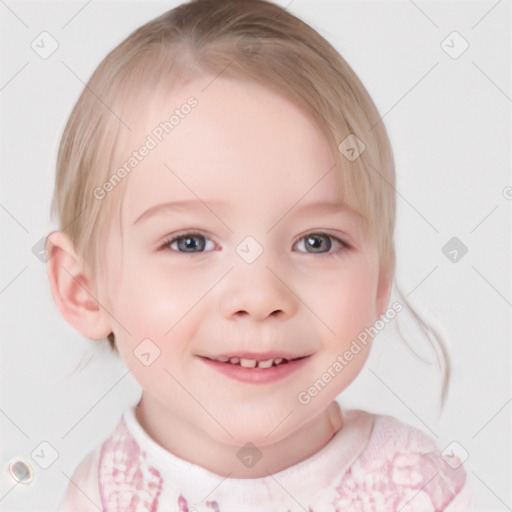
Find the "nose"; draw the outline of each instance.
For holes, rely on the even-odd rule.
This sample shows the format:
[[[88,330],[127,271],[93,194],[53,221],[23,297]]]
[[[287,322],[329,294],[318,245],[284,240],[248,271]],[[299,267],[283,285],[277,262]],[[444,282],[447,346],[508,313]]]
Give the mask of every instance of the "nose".
[[[256,320],[263,320],[270,317],[274,317],[283,319],[291,317],[296,313],[298,305],[298,299],[293,290],[292,284],[287,281],[291,280],[277,270],[268,266],[266,260],[262,259],[247,265],[244,261],[240,263],[225,277],[220,303],[222,314],[227,318],[235,318],[250,317]]]

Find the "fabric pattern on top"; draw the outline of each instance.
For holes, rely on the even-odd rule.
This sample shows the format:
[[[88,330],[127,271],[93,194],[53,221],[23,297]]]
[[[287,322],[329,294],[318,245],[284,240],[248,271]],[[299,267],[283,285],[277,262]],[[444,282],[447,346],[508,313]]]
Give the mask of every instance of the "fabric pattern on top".
[[[434,512],[446,510],[466,511],[471,508],[449,508],[450,504],[463,488],[466,482],[466,475],[463,468],[454,469],[442,460],[435,441],[419,430],[404,424],[390,416],[380,416],[379,426],[370,439],[366,448],[341,477],[332,494],[330,512],[381,512],[386,511],[417,512]],[[101,446],[98,473],[103,512],[156,512],[160,511],[197,512],[222,512],[222,504],[214,500],[209,500],[190,506],[185,496],[178,492],[175,504],[159,504],[164,482],[159,470],[149,464],[147,454],[133,437],[122,417],[114,432]],[[307,503],[296,509],[311,512],[329,512],[325,510],[315,510]],[[282,508],[278,512],[293,512]]]
[[[461,466],[455,470],[443,460],[435,441],[416,429],[403,424],[388,416],[383,416],[381,420],[380,431],[370,442],[367,448],[346,473],[337,489],[337,497],[335,501],[336,510],[354,512],[381,511],[426,512],[444,511],[466,485],[466,473]]]

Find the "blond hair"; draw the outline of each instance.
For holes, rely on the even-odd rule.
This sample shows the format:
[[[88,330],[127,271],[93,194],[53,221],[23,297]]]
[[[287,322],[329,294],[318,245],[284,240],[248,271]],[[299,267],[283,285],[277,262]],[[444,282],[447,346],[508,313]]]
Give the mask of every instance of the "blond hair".
[[[338,186],[338,197],[367,219],[370,234],[376,240],[382,269],[394,276],[395,262],[393,238],[395,219],[395,169],[390,141],[376,106],[359,78],[335,48],[311,27],[279,6],[265,0],[195,0],[178,6],[139,28],[108,54],[96,69],[78,100],[65,127],[58,154],[52,214],[58,217],[61,230],[65,230],[94,277],[100,269],[100,254],[106,230],[115,217],[122,192],[120,186],[100,201],[92,191],[111,176],[117,147],[127,127],[122,119],[124,105],[134,105],[142,90],[159,86],[174,87],[206,74],[227,76],[260,82],[305,109],[325,135],[331,149]],[[435,331],[433,336],[426,335],[433,347],[437,344],[444,362],[442,401],[446,398],[449,375],[449,359],[440,337]],[[365,148],[356,159],[349,158],[341,149],[347,137],[363,143]],[[108,336],[111,347],[116,350],[113,333]],[[418,316],[422,328],[430,329]],[[404,297],[404,303],[415,313]]]

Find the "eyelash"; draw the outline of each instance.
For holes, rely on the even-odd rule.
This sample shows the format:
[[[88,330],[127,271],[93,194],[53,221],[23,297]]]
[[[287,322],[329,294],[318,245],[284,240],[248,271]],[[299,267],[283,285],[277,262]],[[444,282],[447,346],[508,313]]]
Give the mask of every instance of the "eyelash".
[[[312,232],[306,234],[299,238],[293,245],[309,237],[326,237],[332,240],[340,246],[338,250],[326,252],[316,253],[302,251],[298,251],[303,254],[318,255],[325,257],[332,257],[339,256],[348,250],[352,249],[352,246],[342,239],[328,233],[312,231]],[[193,231],[186,232],[164,239],[161,244],[157,247],[157,251],[162,251],[166,250],[180,254],[202,254],[211,251],[205,251],[187,252],[169,248],[171,244],[182,239],[197,237],[203,237],[207,239],[209,238],[202,233]]]

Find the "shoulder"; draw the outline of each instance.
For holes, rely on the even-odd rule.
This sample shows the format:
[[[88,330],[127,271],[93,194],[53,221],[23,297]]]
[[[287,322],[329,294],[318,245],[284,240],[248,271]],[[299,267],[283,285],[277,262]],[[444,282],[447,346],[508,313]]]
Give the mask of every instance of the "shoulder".
[[[139,462],[141,451],[137,443],[130,434],[126,424],[125,412],[118,421],[114,429],[103,440],[97,447],[90,451],[75,469],[70,479],[64,495],[57,512],[96,512],[100,510],[108,510],[111,490],[118,488],[121,481],[133,476],[130,469],[138,475],[136,470],[141,468]],[[125,471],[119,472],[119,467],[124,467]]]
[[[115,427],[94,449],[90,451],[78,465],[69,480],[68,485],[57,512],[97,512],[105,509],[104,504],[101,476],[106,452],[111,453],[111,448],[120,449],[119,442],[127,437],[127,431],[123,414],[119,419]]]
[[[338,488],[338,505],[341,509],[369,499],[373,505],[367,510],[397,510],[402,508],[404,512],[427,511],[445,511],[472,510],[468,506],[471,502],[466,483],[466,473],[460,461],[456,456],[449,459],[443,456],[436,441],[422,430],[406,424],[394,417],[385,415],[373,415],[373,427],[367,443],[364,449],[344,476]],[[459,509],[458,503],[463,503]]]
[[[374,415],[374,425],[367,449],[374,452],[370,454],[376,456],[378,451],[388,459],[398,453],[414,455],[415,458],[435,452],[438,446],[435,440],[430,436],[421,430],[417,428],[407,424],[392,416],[384,415]]]
[[[75,469],[71,477],[63,497],[59,505],[57,512],[96,512],[101,509],[101,500],[99,492],[98,479],[98,466],[100,451],[100,447],[91,450]]]

